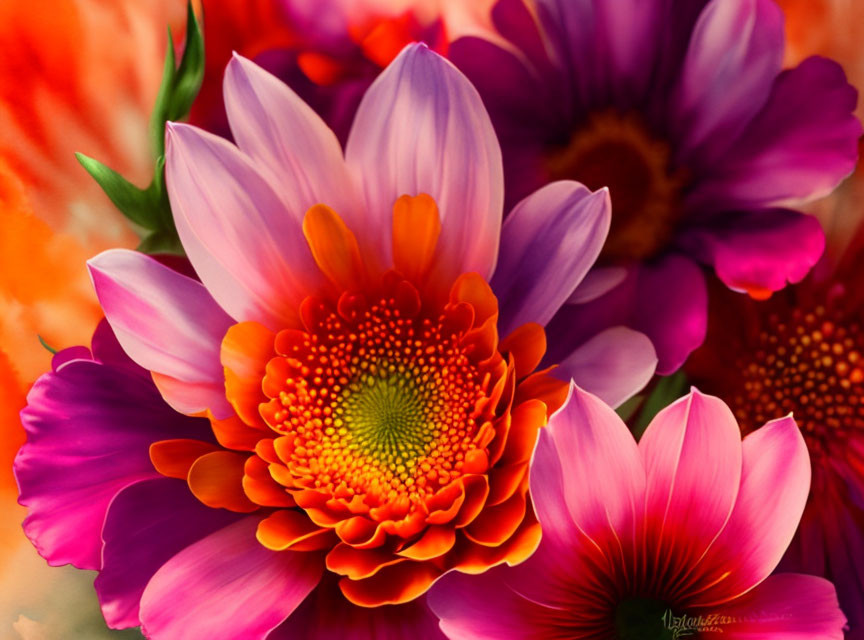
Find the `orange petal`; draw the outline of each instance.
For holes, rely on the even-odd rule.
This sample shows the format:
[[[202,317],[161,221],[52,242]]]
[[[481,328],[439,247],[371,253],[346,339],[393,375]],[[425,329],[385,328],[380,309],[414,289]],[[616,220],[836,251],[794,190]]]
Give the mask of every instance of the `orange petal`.
[[[244,322],[231,326],[223,339],[221,350],[221,362],[225,369],[226,397],[244,422],[264,428],[265,424],[259,414],[259,405],[268,400],[261,389],[267,363],[275,356],[275,334],[258,322]]]
[[[259,441],[265,438],[269,432],[255,426],[251,426],[235,415],[223,420],[218,420],[210,416],[211,427],[218,442],[225,448],[246,451],[254,451]]]
[[[463,479],[464,491],[464,497],[458,513],[454,518],[452,524],[456,527],[461,527],[466,525],[473,521],[483,510],[486,504],[490,489],[488,477],[484,475],[478,475],[476,476],[468,476]]]
[[[454,546],[456,539],[455,529],[450,526],[431,526],[424,533],[421,538],[411,545],[401,550],[398,554],[403,557],[418,561],[428,560],[442,556],[446,553]]]
[[[323,273],[341,290],[354,289],[362,281],[363,265],[356,238],[337,213],[325,205],[317,204],[308,210],[303,221],[303,231],[316,262]]]
[[[433,198],[425,193],[414,197],[404,195],[397,199],[393,211],[393,257],[395,269],[408,279],[419,284],[428,272],[433,262],[441,227],[439,211]]]
[[[361,516],[355,516],[337,523],[335,530],[340,539],[346,543],[356,548],[363,549],[375,548],[383,545],[386,539],[386,533],[382,527],[368,518]]]
[[[219,450],[218,446],[211,443],[189,439],[174,439],[155,442],[150,445],[149,454],[154,467],[162,475],[173,478],[186,479],[193,463],[201,456]]]
[[[478,273],[467,273],[461,275],[452,286],[450,294],[450,302],[454,304],[460,302],[468,303],[473,307],[475,315],[474,322],[475,327],[480,326],[493,315],[498,313],[498,301],[488,283]]]
[[[547,407],[541,400],[528,400],[513,408],[511,412],[511,424],[507,433],[505,446],[501,456],[495,464],[508,465],[526,462],[531,458],[537,441],[539,430],[547,423]]]
[[[488,455],[485,449],[472,449],[466,453],[463,465],[461,471],[466,474],[472,474],[483,473],[489,469],[489,462]]]
[[[356,581],[344,577],[339,584],[343,594],[349,601],[359,606],[370,607],[386,604],[401,604],[411,601],[425,593],[437,578],[441,575],[442,571],[428,562],[407,562],[393,566],[387,567],[367,579]]]
[[[465,489],[462,480],[456,480],[449,485],[441,489],[425,502],[430,513],[426,518],[427,524],[444,524],[450,522],[455,516],[461,507],[465,499]]]
[[[272,507],[294,507],[296,503],[292,496],[286,492],[285,488],[274,480],[269,471],[269,464],[256,455],[248,457],[244,467],[244,476],[242,480],[242,484],[245,494],[257,505]]]
[[[529,465],[528,461],[523,463],[508,465],[496,465],[494,472],[490,474],[490,491],[486,504],[491,507],[499,504],[510,497],[528,476]]]
[[[497,506],[485,508],[478,516],[465,530],[465,535],[473,541],[486,546],[498,546],[512,536],[524,519],[526,510],[526,496],[524,492],[517,492],[507,500]]]
[[[252,512],[260,507],[249,499],[243,491],[242,482],[245,462],[248,456],[230,451],[215,451],[198,458],[189,469],[188,482],[191,491],[202,503],[214,508],[221,508],[244,513]]]
[[[276,551],[292,550],[297,551],[309,551],[329,548],[334,542],[332,530],[318,527],[300,510],[278,510],[260,522],[257,529],[256,538],[266,548]]]
[[[458,570],[465,573],[474,574],[482,573],[494,566],[505,562],[511,566],[521,563],[533,554],[540,542],[541,534],[541,529],[529,501],[526,511],[526,517],[520,524],[515,533],[503,544],[497,547],[492,547],[478,544],[465,538],[460,539],[446,560],[446,567]]]
[[[510,352],[514,358],[516,370],[516,378],[521,379],[531,373],[540,363],[545,353],[547,345],[545,331],[538,323],[526,323],[515,330],[500,343],[499,350],[503,352]]]
[[[536,398],[543,402],[547,408],[547,415],[550,415],[559,409],[566,401],[569,390],[569,384],[548,374],[553,369],[551,368],[533,374],[520,383],[516,389],[516,396],[514,402],[519,403],[529,399]]]
[[[346,576],[354,580],[366,578],[375,574],[385,567],[404,562],[408,559],[397,556],[389,550],[380,549],[362,550],[340,542],[329,552],[326,558],[326,565],[329,571]]]

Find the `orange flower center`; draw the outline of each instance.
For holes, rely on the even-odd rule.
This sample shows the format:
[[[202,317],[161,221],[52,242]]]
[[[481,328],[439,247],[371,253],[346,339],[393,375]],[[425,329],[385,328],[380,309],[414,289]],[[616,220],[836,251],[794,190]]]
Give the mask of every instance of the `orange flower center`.
[[[636,117],[612,111],[594,113],[583,127],[579,128],[565,146],[554,149],[547,157],[547,168],[552,179],[574,179],[593,189],[609,187],[613,206],[613,214],[610,232],[601,256],[609,261],[640,260],[652,257],[670,242],[679,214],[679,199],[686,180],[682,171],[672,169],[670,148],[666,142],[655,138]]]
[[[854,429],[864,429],[864,334],[859,323],[851,319],[839,308],[829,309],[819,305],[811,313],[795,308],[787,319],[775,315],[768,319],[771,330],[763,330],[758,336],[756,349],[739,365],[742,373],[740,389],[733,396],[732,407],[743,429],[750,431],[767,421],[792,412],[810,444],[837,441],[837,437]]]
[[[402,300],[387,296],[368,306],[359,295],[344,296],[341,311],[316,301],[313,330],[281,332],[276,340],[279,357],[269,362],[263,388],[270,400],[260,411],[270,428],[289,439],[281,454],[296,486],[351,497],[360,494],[371,507],[398,502],[403,510],[417,508],[422,498],[430,496],[462,474],[466,461],[483,457],[477,445],[483,423],[489,419],[490,374],[473,357],[461,337],[469,327],[451,313],[432,318],[419,314],[419,298],[412,286],[402,282]]]

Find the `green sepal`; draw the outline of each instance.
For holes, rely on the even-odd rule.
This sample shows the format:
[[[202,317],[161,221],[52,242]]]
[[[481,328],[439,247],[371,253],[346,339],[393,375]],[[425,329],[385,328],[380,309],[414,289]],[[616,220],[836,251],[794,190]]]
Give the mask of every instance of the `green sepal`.
[[[160,202],[160,195],[152,183],[147,189],[142,189],[132,184],[117,172],[100,162],[81,153],[75,153],[78,161],[100,186],[115,206],[133,223],[145,229],[155,229],[159,228],[161,216],[157,215]]]
[[[58,352],[58,350],[52,347],[46,342],[42,336],[37,334],[38,339],[43,348],[50,352],[52,355],[56,355]]]
[[[185,252],[175,230],[161,230],[155,231],[144,237],[136,249],[137,251],[148,254],[167,254],[184,256]]]
[[[203,34],[190,1],[187,7],[187,22],[185,47],[179,66],[176,65],[176,58],[171,31],[168,27],[168,41],[162,79],[150,123],[151,141],[156,157],[162,156],[164,152],[164,128],[167,121],[179,120],[187,115],[200,89],[204,77],[205,65]]]

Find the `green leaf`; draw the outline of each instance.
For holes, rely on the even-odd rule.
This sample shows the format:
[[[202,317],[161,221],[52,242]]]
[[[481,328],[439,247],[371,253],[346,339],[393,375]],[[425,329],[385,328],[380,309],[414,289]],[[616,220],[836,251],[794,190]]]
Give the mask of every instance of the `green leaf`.
[[[632,432],[637,440],[641,437],[651,420],[664,408],[679,398],[686,394],[688,385],[686,374],[680,370],[669,376],[659,378],[654,387],[647,396],[632,426]]]
[[[187,6],[187,24],[184,51],[179,65],[175,69],[176,57],[170,27],[168,31],[168,42],[162,80],[150,124],[152,145],[157,157],[164,155],[164,128],[166,122],[182,119],[187,115],[200,89],[204,77],[205,61],[203,34],[190,1]]]
[[[42,337],[42,336],[37,334],[37,338],[42,346],[53,355],[57,354],[58,350],[50,346]]]
[[[81,153],[75,153],[78,161],[100,186],[115,206],[132,222],[146,229],[156,229],[159,225],[159,218],[157,209],[159,205],[158,197],[151,188],[145,189],[140,189],[128,181],[121,175],[100,162]]]

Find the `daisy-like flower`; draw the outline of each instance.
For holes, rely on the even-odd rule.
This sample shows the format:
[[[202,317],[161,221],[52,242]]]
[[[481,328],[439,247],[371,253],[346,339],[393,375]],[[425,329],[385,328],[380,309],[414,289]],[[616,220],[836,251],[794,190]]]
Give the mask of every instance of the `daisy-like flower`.
[[[689,377],[702,387],[721,396],[731,406],[745,434],[754,430],[766,416],[793,411],[809,449],[813,478],[810,496],[798,532],[781,564],[785,568],[827,577],[836,585],[840,603],[850,623],[849,640],[864,639],[864,588],[860,582],[864,563],[864,375],[864,292],[860,282],[864,243],[864,226],[850,245],[839,254],[834,241],[849,242],[845,228],[839,238],[829,231],[831,250],[804,281],[772,296],[769,301],[758,303],[718,292],[718,303],[710,314],[707,341],[684,365]],[[842,206],[849,217],[850,202]]]
[[[104,385],[51,396],[49,388],[86,365],[95,377],[98,365],[69,362],[41,381],[22,417],[31,437],[16,462],[23,503],[31,509],[25,530],[49,561],[99,569],[102,608],[113,627],[141,626],[153,638],[319,637],[335,629],[382,637],[383,629],[420,638],[439,634],[420,596],[446,571],[477,573],[497,564],[522,562],[536,547],[540,533],[528,491],[528,460],[548,411],[562,402],[567,386],[536,368],[545,351],[544,325],[576,288],[602,248],[610,218],[608,193],[565,181],[551,184],[519,204],[501,229],[503,190],[500,150],[479,95],[454,66],[419,44],[399,55],[364,96],[344,154],[335,136],[296,94],[247,59],[233,58],[225,75],[225,99],[236,145],[187,125],[169,126],[165,171],[178,232],[200,282],[133,251],[108,251],[89,263],[103,311],[124,351],[152,377],[164,400],[180,413],[210,417],[176,429],[134,408],[153,404],[144,379],[111,382],[109,370],[99,369]],[[657,363],[648,339],[621,327],[593,337],[562,364],[615,403],[646,383]]]
[[[697,638],[842,640],[844,622],[832,584],[822,578],[796,574],[770,575],[792,538],[806,500],[810,479],[806,445],[792,417],[772,421],[742,440],[733,414],[721,400],[694,391],[657,414],[637,445],[624,423],[608,406],[574,385],[567,403],[542,431],[532,463],[531,489],[544,537],[537,552],[522,565],[467,579],[454,575],[445,577],[430,593],[429,602],[451,639],[594,638],[625,640]]]
[[[586,304],[572,304],[555,320],[577,340],[608,322],[636,327],[651,337],[658,352],[660,373],[674,372],[705,336],[706,294],[701,264],[711,267],[728,287],[761,297],[803,278],[820,256],[825,242],[817,220],[785,207],[828,194],[854,167],[861,126],[853,115],[857,92],[847,83],[840,65],[822,58],[809,58],[792,70],[781,71],[784,50],[783,15],[773,0],[533,0],[501,0],[492,11],[500,39],[464,38],[452,44],[448,55],[474,82],[486,102],[502,144],[509,201],[515,201],[552,179],[573,178],[593,188],[610,187],[614,220],[594,278],[607,292]]]

